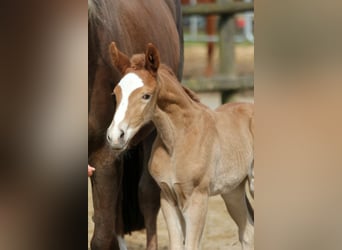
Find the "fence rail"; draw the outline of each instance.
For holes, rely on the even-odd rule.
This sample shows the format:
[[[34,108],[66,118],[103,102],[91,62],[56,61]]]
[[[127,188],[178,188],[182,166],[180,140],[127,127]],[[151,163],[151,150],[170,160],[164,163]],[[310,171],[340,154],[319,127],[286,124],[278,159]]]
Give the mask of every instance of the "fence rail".
[[[200,15],[226,15],[233,14],[241,12],[252,11],[254,10],[254,3],[237,2],[234,2],[230,3],[222,3],[204,4],[188,5],[184,5],[182,6],[182,10],[183,16]]]
[[[208,78],[203,77],[194,79],[190,79],[182,80],[182,84],[183,84],[191,89],[196,92],[204,92],[221,91],[234,90],[248,88],[253,88],[254,86],[254,80],[253,76],[248,76],[230,77],[224,76],[220,75],[222,76],[216,76]]]

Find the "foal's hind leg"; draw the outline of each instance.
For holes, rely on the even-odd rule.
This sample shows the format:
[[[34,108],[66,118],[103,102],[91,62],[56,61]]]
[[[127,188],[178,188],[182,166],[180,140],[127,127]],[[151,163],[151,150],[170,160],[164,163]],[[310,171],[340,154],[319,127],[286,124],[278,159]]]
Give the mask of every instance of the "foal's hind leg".
[[[239,240],[242,246],[243,250],[254,250],[254,224],[248,214],[248,210],[245,198],[245,190],[244,186],[246,182],[244,180],[237,188],[231,192],[227,194],[223,194],[221,195],[225,202],[227,209],[231,216],[238,226],[239,234]]]

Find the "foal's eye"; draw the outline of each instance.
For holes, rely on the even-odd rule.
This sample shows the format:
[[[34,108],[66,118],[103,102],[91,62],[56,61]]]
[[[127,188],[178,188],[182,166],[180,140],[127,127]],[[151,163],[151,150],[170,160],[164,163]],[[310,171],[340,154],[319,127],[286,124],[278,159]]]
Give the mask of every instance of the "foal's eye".
[[[151,96],[150,94],[144,94],[142,97],[142,99],[147,100],[149,100]]]

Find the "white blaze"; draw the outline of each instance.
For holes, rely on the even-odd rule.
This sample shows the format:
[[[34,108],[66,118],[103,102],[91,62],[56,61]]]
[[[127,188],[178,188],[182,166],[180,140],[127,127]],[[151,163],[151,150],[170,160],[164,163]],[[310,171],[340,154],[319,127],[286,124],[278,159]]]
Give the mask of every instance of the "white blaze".
[[[107,132],[116,143],[117,141],[120,136],[120,128],[125,130],[127,125],[123,124],[123,123],[128,106],[129,98],[133,91],[143,86],[143,82],[141,78],[137,75],[134,73],[129,73],[123,77],[119,83],[119,85],[121,89],[121,94],[122,94],[120,103],[117,109],[112,122]]]
[[[128,101],[130,96],[133,91],[143,86],[143,82],[142,79],[135,74],[134,73],[130,73],[120,80],[119,85],[121,87],[122,97],[121,101],[117,110],[114,116],[114,124],[118,124],[124,120],[128,105]]]

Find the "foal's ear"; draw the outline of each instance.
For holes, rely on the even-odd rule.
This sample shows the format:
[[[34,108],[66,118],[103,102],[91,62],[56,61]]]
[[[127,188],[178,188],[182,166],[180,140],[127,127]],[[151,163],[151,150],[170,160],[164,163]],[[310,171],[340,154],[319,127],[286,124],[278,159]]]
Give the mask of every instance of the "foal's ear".
[[[120,51],[119,50],[116,46],[115,42],[112,42],[109,47],[109,52],[111,59],[112,65],[115,67],[119,70],[121,74],[124,74],[127,68],[130,67],[130,61],[127,55],[126,55]]]
[[[154,75],[156,75],[160,62],[160,55],[158,50],[152,43],[148,43],[150,44],[147,44],[145,55],[145,68],[149,71]]]

